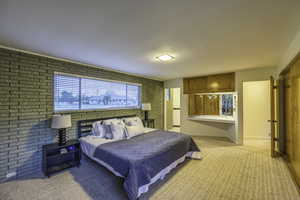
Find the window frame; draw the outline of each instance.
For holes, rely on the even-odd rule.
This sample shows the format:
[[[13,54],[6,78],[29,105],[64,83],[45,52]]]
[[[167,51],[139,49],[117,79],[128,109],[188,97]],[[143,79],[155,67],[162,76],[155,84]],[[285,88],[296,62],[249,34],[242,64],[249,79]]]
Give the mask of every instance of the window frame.
[[[52,99],[53,103],[53,111],[54,113],[71,112],[75,112],[94,111],[100,111],[119,110],[128,110],[141,109],[142,91],[142,85],[143,84],[124,81],[114,80],[110,79],[100,78],[82,75],[72,74],[71,73],[57,72],[55,71],[53,74],[53,95]],[[138,86],[139,88],[138,101],[138,105],[136,106],[116,107],[106,108],[94,108],[88,109],[86,108],[82,109],[81,97],[82,89],[81,91],[82,78],[85,79],[89,79],[102,81],[114,83],[119,83],[129,85]],[[55,107],[55,76],[58,75],[73,77],[79,78],[79,104],[78,109],[72,109],[56,110]]]

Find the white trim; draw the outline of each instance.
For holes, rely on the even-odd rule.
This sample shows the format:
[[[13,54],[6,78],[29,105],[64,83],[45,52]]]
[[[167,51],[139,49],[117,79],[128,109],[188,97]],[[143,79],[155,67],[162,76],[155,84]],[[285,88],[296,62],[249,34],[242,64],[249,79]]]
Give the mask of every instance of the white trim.
[[[54,74],[60,75],[71,76],[81,78],[91,79],[103,81],[110,82],[122,83],[127,84],[139,86],[142,86],[142,84],[138,83],[129,82],[116,80],[108,79],[99,78],[95,77],[80,75],[68,73],[54,71]]]
[[[67,62],[71,63],[85,66],[94,68],[101,69],[108,71],[119,73],[127,75],[134,76],[147,79],[159,81],[164,81],[164,79],[157,78],[155,77],[142,75],[134,73],[125,72],[118,70],[112,69],[107,67],[94,65],[78,61],[74,61],[69,59],[56,57],[55,56],[51,56],[44,54],[37,53],[32,51],[29,51],[21,49],[10,47],[3,45],[0,44],[0,48],[19,52],[44,57],[60,61]]]
[[[195,93],[195,95],[216,95],[221,94],[219,95],[224,94],[230,94],[235,95],[238,93],[236,92],[212,92],[210,93]]]
[[[53,108],[53,111],[55,114],[68,113],[85,112],[85,111],[89,112],[93,112],[110,111],[127,110],[141,110],[141,107],[140,106],[137,106],[133,107],[120,107],[104,108],[94,109],[96,108],[88,109],[81,109],[65,110],[54,110]]]
[[[253,140],[251,139],[256,140],[269,140],[272,138],[270,137],[266,136],[268,137],[260,136],[249,136],[244,138],[244,139],[248,140],[246,139]]]

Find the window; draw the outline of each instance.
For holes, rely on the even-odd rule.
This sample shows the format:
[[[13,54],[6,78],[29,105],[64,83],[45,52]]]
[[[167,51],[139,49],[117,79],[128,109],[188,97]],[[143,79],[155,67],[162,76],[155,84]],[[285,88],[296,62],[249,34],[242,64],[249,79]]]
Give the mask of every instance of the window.
[[[140,108],[140,98],[141,86],[138,84],[105,80],[98,79],[94,78],[89,78],[77,76],[55,73],[54,76],[54,111],[77,110],[84,110],[105,109]]]

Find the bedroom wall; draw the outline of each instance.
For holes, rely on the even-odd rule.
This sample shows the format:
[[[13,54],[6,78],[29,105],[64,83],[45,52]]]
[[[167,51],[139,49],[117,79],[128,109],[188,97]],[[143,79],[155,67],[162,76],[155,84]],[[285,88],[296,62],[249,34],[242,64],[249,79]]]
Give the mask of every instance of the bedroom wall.
[[[13,178],[19,178],[33,173],[40,172],[42,155],[41,150],[44,144],[56,141],[56,132],[49,128],[50,119],[53,114],[53,98],[52,93],[53,73],[54,71],[88,76],[116,80],[140,83],[142,84],[142,102],[150,102],[152,105],[152,109],[149,113],[150,117],[155,119],[155,124],[156,128],[163,128],[163,82],[148,79],[110,71],[84,65],[67,62],[45,57],[0,48],[0,181],[5,181],[8,173],[17,173]],[[142,116],[141,110],[137,109],[133,110],[95,111],[80,111],[71,112],[72,120],[72,127],[68,131],[68,138],[77,138],[76,122],[79,120],[114,116],[119,115],[127,115],[136,114]]]

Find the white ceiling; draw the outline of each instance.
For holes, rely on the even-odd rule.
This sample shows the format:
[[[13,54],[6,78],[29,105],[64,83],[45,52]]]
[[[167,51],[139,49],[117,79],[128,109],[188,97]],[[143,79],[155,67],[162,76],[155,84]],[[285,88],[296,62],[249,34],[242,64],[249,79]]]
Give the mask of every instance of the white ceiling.
[[[160,80],[233,71],[250,68],[273,66],[277,66],[292,39],[300,27],[299,13],[300,7],[300,0],[155,0],[53,0],[49,1],[37,0],[0,0],[0,44],[11,47],[99,66],[121,71],[155,78]],[[165,63],[156,61],[154,57],[166,53],[176,57],[173,61]]]

